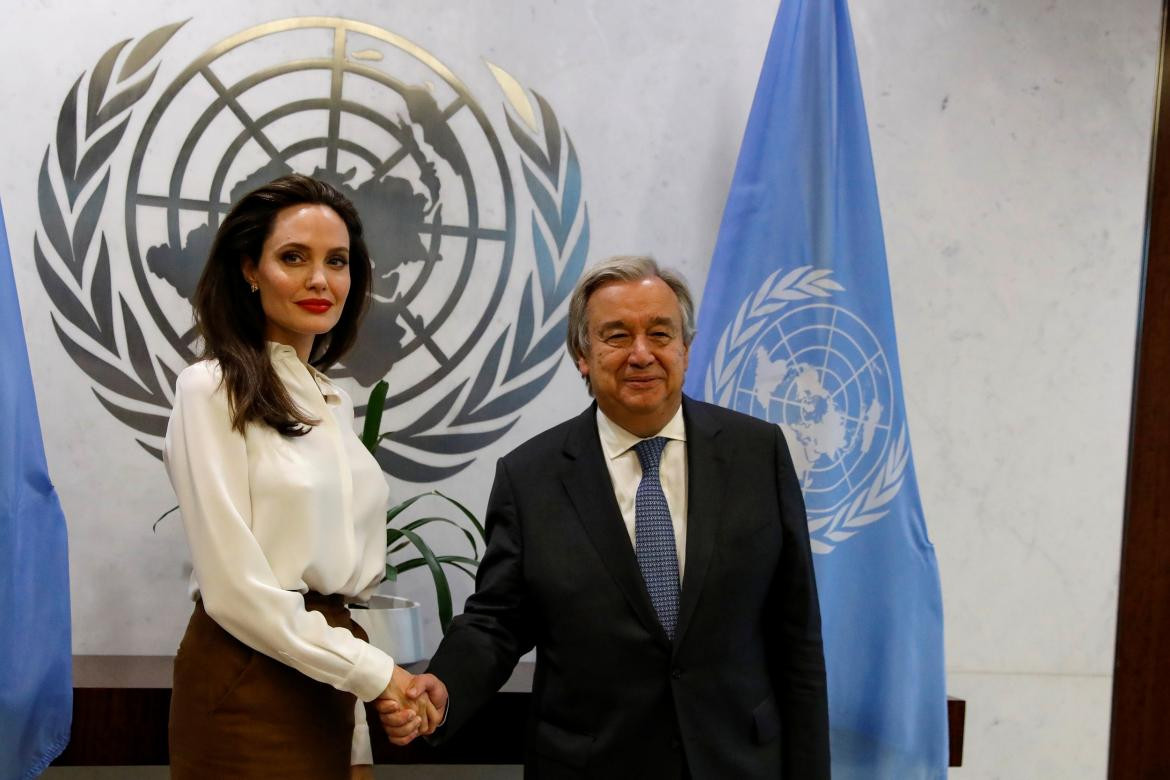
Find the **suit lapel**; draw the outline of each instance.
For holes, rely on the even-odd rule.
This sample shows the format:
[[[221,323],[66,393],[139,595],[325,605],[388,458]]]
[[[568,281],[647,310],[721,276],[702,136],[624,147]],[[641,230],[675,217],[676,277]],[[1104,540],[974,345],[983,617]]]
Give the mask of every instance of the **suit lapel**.
[[[679,617],[675,640],[676,648],[684,638],[698,601],[711,561],[722,515],[723,493],[729,477],[728,468],[729,454],[725,451],[729,444],[720,434],[720,424],[700,406],[684,396],[683,407],[687,436],[688,502],[686,542],[686,565],[680,598]]]
[[[562,479],[578,517],[610,574],[640,620],[663,643],[669,642],[650,601],[613,489],[596,428],[596,404],[592,406],[576,419],[566,439],[564,451],[567,461]]]

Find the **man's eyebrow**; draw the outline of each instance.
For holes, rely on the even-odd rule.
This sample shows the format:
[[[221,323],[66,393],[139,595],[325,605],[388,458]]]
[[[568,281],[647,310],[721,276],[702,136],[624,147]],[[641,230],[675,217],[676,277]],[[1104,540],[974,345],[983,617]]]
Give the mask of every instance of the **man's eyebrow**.
[[[597,329],[600,331],[606,331],[616,329],[629,329],[629,326],[624,321],[618,320],[612,320],[600,324]]]
[[[627,330],[631,329],[630,325],[624,321],[620,320],[612,320],[600,324],[597,331],[602,332],[617,329],[622,329]],[[666,326],[673,329],[677,327],[673,318],[668,316],[653,317],[647,322],[648,327],[655,327]]]

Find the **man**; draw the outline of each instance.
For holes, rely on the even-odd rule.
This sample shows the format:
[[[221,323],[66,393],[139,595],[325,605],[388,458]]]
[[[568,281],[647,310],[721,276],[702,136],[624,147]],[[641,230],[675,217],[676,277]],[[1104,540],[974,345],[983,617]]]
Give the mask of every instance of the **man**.
[[[487,546],[475,589],[412,692],[426,691],[447,717],[438,738],[456,730],[506,681],[520,656],[535,646],[537,657],[530,722],[527,726],[526,778],[828,778],[829,768],[827,701],[818,604],[801,493],[783,436],[777,426],[681,396],[694,320],[692,299],[683,279],[645,257],[615,257],[585,272],[570,303],[568,349],[596,402],[584,413],[529,440],[499,462],[487,512]],[[382,720],[392,738],[401,745],[418,733],[410,714],[382,704]]]

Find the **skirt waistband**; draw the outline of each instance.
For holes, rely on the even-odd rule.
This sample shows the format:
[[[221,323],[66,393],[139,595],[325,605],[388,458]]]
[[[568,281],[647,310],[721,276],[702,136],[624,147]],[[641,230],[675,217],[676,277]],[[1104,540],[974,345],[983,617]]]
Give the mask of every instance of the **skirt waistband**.
[[[346,597],[341,594],[330,594],[326,595],[315,591],[309,591],[303,594],[304,602],[307,609],[342,609],[346,607]]]
[[[310,610],[319,611],[329,610],[334,611],[348,608],[347,601],[347,597],[341,594],[330,594],[326,595],[315,591],[308,591],[302,594],[306,609]],[[196,605],[201,605],[203,600],[200,595],[196,600]]]

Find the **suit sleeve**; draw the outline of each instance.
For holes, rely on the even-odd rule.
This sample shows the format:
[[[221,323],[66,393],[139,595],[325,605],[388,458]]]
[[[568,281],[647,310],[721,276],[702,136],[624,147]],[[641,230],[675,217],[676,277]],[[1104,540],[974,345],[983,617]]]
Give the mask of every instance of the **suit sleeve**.
[[[511,479],[502,459],[498,464],[486,514],[486,549],[477,573],[475,593],[467,599],[463,613],[456,617],[427,669],[447,686],[451,706],[445,724],[431,741],[439,742],[455,732],[506,682],[520,657],[534,646],[530,608],[524,579],[522,534]]]
[[[784,778],[817,779],[830,777],[829,731],[826,674],[822,642],[820,613],[803,498],[786,442],[779,428],[775,426],[776,476],[784,537],[781,558],[771,591],[767,639],[782,726]]]

